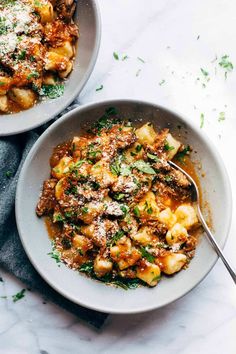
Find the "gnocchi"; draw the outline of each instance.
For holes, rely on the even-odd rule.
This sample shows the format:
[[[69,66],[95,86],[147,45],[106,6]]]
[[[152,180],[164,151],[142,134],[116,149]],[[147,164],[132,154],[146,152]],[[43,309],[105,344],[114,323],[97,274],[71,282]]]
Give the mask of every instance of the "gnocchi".
[[[56,249],[60,252],[62,259],[67,265],[103,282],[114,284],[127,288],[142,285],[153,287],[160,282],[162,274],[171,275],[186,267],[193,256],[196,245],[196,231],[199,225],[196,213],[191,200],[191,192],[181,172],[175,175],[173,180],[162,178],[172,174],[173,169],[165,162],[176,154],[181,144],[173,138],[167,129],[157,132],[149,122],[136,130],[129,122],[110,119],[110,108],[93,128],[92,132],[82,136],[76,136],[70,141],[56,147],[51,158],[51,178],[44,182],[43,189],[36,211],[38,216],[47,215],[51,218],[54,226],[60,228],[54,241]],[[50,75],[46,78],[50,83],[54,76]],[[166,144],[174,148],[170,150],[166,149]],[[62,55],[60,49],[56,55]],[[68,61],[71,54],[69,48]]]
[[[78,27],[74,24],[72,19],[75,6],[75,0],[71,0],[66,6],[62,6],[62,1],[38,0],[21,0],[17,1],[0,1],[0,8],[1,18],[5,20],[1,22],[2,37],[0,43],[0,55],[1,59],[0,78],[0,96],[7,96],[7,99],[1,99],[0,113],[14,113],[31,108],[38,101],[47,97],[53,99],[61,96],[64,91],[64,80],[72,72],[75,53],[75,47],[78,36]]]

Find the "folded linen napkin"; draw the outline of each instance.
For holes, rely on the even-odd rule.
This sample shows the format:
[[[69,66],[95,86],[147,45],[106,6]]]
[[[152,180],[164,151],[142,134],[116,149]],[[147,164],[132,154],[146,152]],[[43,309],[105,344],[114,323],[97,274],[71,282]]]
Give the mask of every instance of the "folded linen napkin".
[[[33,267],[27,257],[22,246],[17,230],[15,220],[15,214],[14,210],[16,185],[22,165],[30,149],[39,136],[46,128],[49,124],[30,132],[10,137],[0,138],[0,267],[2,267],[14,275],[29,287],[38,291],[46,298],[74,314],[88,323],[98,328],[102,326],[107,316],[106,314],[87,309],[73,303],[62,296],[52,289],[40,276]],[[70,109],[75,107],[78,105],[72,105]]]

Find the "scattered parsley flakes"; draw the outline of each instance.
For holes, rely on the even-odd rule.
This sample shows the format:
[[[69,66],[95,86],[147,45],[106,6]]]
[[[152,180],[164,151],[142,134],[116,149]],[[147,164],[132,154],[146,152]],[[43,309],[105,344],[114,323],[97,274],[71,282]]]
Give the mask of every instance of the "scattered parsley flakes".
[[[199,40],[200,36],[199,34],[197,37],[197,40]]]
[[[63,95],[64,93],[64,88],[65,88],[63,84],[49,85],[44,84],[41,89],[40,91],[40,95],[43,96],[45,96],[51,99],[54,99],[59,97]]]
[[[122,230],[118,230],[114,235],[111,240],[110,243],[112,245],[116,243],[120,238],[124,236],[124,231]]]
[[[155,259],[156,258],[147,251],[147,247],[143,247],[143,245],[140,249],[141,253],[143,258],[147,259],[148,262],[153,263],[154,263]]]
[[[7,178],[11,178],[12,176],[12,172],[8,170],[8,172],[7,170],[5,174]]]
[[[136,205],[133,210],[134,213],[136,217],[140,217],[140,212],[138,207]]]
[[[152,175],[156,174],[155,170],[151,167],[149,163],[144,161],[145,160],[138,160],[133,163],[133,168],[135,168],[144,173],[149,174],[154,174]]]
[[[115,60],[119,60],[119,56],[117,52],[113,52],[113,56]]]
[[[203,113],[201,113],[200,118],[200,128],[203,128],[204,124],[204,120],[205,118]]]
[[[201,68],[200,69],[202,74],[206,77],[210,74],[205,70],[206,69]]]
[[[127,60],[129,58],[128,55],[123,55],[122,60],[123,61]]]
[[[86,263],[84,263],[82,264],[79,269],[80,271],[90,275],[94,274],[93,273],[93,263],[94,262],[90,261]]]
[[[219,113],[218,122],[224,121],[226,119],[225,116],[225,112],[221,112]]]
[[[61,261],[61,256],[59,252],[55,247],[55,245],[56,244],[52,243],[52,252],[49,252],[48,255],[52,257],[51,258],[55,260],[57,262],[55,263],[60,263]]]
[[[162,86],[166,81],[163,79],[159,82],[159,86]]]
[[[82,207],[81,209],[83,214],[87,214],[88,212],[88,207]]]
[[[26,289],[22,289],[22,290],[14,295],[12,295],[13,302],[16,302],[22,299],[23,297],[24,299]]]
[[[174,150],[174,146],[170,146],[167,141],[164,146],[164,150],[167,151],[169,151]]]
[[[36,79],[40,77],[38,76],[40,76],[38,72],[35,71],[31,73],[27,76],[27,80],[29,80],[33,78],[37,78]]]
[[[147,153],[147,157],[150,159],[155,161],[156,162],[160,161],[159,160],[157,156],[149,153]]]
[[[145,60],[140,57],[137,57],[137,60],[141,61],[142,63],[146,63]]]
[[[225,56],[222,56],[218,64],[219,64],[219,66],[223,68],[224,70],[225,68],[225,79],[227,79],[227,75],[229,71],[230,73],[233,69],[234,68],[232,62],[229,61],[229,56],[227,55],[223,55]]]
[[[96,91],[101,91],[102,90],[104,86],[101,84],[100,87],[96,88]]]
[[[178,152],[175,156],[175,160],[176,158],[179,162],[184,163],[186,155],[190,155],[189,154],[191,150],[190,146],[188,144],[183,150]]]
[[[136,73],[136,77],[138,77],[141,71],[141,69],[138,69]]]

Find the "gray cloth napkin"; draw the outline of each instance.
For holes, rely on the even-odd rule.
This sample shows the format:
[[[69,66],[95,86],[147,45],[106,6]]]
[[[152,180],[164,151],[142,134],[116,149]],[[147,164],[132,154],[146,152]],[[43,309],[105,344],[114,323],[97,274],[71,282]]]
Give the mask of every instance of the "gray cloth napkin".
[[[73,303],[66,299],[51,288],[40,276],[33,267],[27,257],[22,246],[16,227],[14,207],[15,203],[15,193],[18,177],[23,163],[30,149],[39,136],[45,129],[48,124],[31,132],[9,137],[0,138],[0,266],[13,274],[30,288],[37,290],[46,298],[74,314],[88,323],[98,328],[102,326],[107,316],[106,314],[87,309]],[[73,104],[70,109],[76,107]]]

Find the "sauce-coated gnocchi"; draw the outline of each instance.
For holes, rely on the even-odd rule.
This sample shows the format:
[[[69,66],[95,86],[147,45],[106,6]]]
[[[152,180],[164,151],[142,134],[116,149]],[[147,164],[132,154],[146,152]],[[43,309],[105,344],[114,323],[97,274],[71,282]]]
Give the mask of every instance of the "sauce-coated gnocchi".
[[[71,141],[56,147],[51,158],[51,178],[44,182],[43,190],[36,209],[38,216],[47,215],[51,228],[58,228],[53,240],[55,249],[60,255],[60,259],[70,267],[104,282],[111,283],[127,288],[133,288],[140,284],[145,284],[152,287],[157,285],[163,274],[171,275],[186,267],[193,256],[197,240],[196,232],[199,228],[198,218],[192,204],[190,183],[183,174],[171,167],[167,161],[173,157],[178,162],[178,155],[186,163],[189,158],[183,154],[187,149],[171,135],[168,129],[157,132],[151,124],[147,123],[137,129],[129,122],[121,121],[115,116],[109,119],[109,114],[115,111],[110,108],[88,133],[83,136],[75,136]]]
[[[0,101],[0,114],[12,113],[28,109],[34,105],[38,100],[45,97],[52,98],[56,98],[63,94],[64,90],[64,85],[63,80],[72,72],[75,52],[75,45],[78,34],[78,28],[73,22],[72,18],[75,7],[75,1],[70,1],[69,3],[65,0],[0,0]]]

